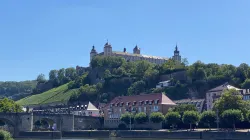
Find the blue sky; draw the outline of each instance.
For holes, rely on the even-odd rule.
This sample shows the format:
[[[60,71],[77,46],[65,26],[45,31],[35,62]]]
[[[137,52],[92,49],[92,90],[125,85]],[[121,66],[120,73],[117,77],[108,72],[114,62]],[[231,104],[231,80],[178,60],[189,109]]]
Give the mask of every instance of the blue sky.
[[[142,53],[151,55],[171,57],[177,41],[182,56],[187,58],[190,63],[200,60],[206,63],[212,62],[221,64],[224,63],[238,65],[243,62],[250,63],[250,14],[250,0],[209,0],[205,1],[199,0],[107,0],[76,0],[72,1],[60,0],[24,0],[20,1],[14,0],[2,0],[0,3],[0,49],[0,81],[12,81],[31,80],[36,78],[38,74],[43,73],[47,75],[51,69],[57,69],[69,67],[75,67],[76,65],[87,66],[89,62],[89,54],[92,45],[95,45],[98,52],[101,52],[107,39],[113,45],[113,50],[122,51],[125,46],[130,52],[136,44],[142,49]]]

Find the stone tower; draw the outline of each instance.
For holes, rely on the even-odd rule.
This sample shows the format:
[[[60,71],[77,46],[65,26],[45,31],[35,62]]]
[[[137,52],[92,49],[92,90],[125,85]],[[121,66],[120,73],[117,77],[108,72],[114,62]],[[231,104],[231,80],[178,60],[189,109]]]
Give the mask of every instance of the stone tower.
[[[111,56],[112,54],[112,48],[111,44],[109,44],[108,40],[107,42],[104,46],[104,56]]]
[[[97,51],[95,50],[95,46],[92,46],[92,48],[90,54],[90,63],[91,61],[93,58],[93,57],[97,55]]]
[[[181,62],[181,58],[180,53],[178,49],[177,44],[176,45],[174,53],[173,60],[175,60],[177,62]]]
[[[136,45],[134,49],[133,48],[133,53],[136,54],[140,54],[140,48]]]

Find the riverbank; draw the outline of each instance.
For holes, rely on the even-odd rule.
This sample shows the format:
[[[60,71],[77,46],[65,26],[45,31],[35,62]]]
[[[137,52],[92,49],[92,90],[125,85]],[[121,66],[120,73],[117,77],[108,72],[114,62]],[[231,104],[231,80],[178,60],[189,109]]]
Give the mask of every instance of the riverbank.
[[[54,139],[78,137],[79,138],[107,138],[111,137],[130,138],[147,138],[174,139],[190,139],[215,140],[220,140],[224,139],[231,140],[249,140],[250,134],[249,132],[197,132],[187,132],[189,131],[181,132],[173,132],[163,131],[143,130],[136,130],[132,131],[122,130],[112,131],[106,130],[86,130],[84,131],[79,131],[51,132],[21,132],[20,135],[21,138],[30,138],[49,139],[54,138]]]

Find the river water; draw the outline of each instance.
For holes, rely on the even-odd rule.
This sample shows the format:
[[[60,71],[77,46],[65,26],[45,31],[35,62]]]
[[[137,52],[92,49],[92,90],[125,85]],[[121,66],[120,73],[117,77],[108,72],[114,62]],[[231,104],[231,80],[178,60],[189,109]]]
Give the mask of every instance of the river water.
[[[162,139],[148,138],[144,139],[146,138],[141,139],[139,138],[111,138],[113,139],[109,138],[96,138],[98,139],[92,138],[93,139],[89,138],[63,138],[60,140],[172,140],[170,139]],[[17,140],[52,140],[52,139],[32,139],[27,138],[23,139],[14,139]],[[184,139],[187,140],[192,140],[190,139]],[[54,138],[53,140],[56,140]]]

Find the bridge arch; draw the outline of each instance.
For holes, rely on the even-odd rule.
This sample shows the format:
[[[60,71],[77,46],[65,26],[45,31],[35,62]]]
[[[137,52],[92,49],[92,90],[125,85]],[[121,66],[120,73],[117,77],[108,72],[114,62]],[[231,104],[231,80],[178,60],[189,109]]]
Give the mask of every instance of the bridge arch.
[[[13,135],[15,134],[15,127],[17,126],[14,120],[12,120],[8,118],[0,117],[0,129],[2,129],[8,131]]]

